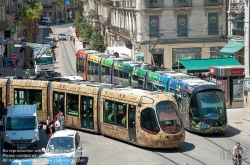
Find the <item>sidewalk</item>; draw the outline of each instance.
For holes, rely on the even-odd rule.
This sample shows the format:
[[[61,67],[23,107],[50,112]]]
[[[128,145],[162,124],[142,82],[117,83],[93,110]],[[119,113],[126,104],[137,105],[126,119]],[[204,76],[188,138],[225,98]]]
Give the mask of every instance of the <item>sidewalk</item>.
[[[20,52],[21,45],[19,44],[15,44],[11,51],[11,53],[7,56],[9,57],[13,54],[17,54],[18,56],[19,62],[18,60],[17,71],[17,77],[24,77],[25,75],[25,73],[26,69],[23,69],[24,56],[24,52]],[[4,66],[1,63],[0,71],[1,75],[0,77],[14,77],[14,74],[11,66],[2,67]],[[18,37],[20,38],[24,36],[23,35],[21,32]],[[33,69],[31,69],[30,71],[32,74]]]

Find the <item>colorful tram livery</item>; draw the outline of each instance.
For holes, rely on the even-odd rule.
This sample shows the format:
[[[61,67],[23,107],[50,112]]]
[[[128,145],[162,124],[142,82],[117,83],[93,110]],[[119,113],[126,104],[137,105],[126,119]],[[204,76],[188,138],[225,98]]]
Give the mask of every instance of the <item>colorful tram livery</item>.
[[[197,132],[208,134],[219,133],[224,133],[227,128],[227,118],[224,94],[222,88],[213,83],[202,80],[196,77],[192,77],[186,74],[180,73],[170,69],[161,68],[140,62],[127,59],[104,57],[99,57],[97,62],[94,65],[100,70],[96,72],[98,78],[92,79],[91,81],[110,83],[117,85],[130,86],[148,90],[168,92],[175,93],[178,102],[180,113],[184,122],[184,126],[187,130]],[[79,64],[86,68],[85,72],[87,73],[92,68],[88,66],[89,62]],[[95,58],[95,53],[91,53],[91,58]],[[86,60],[90,61],[88,57]]]
[[[185,133],[184,126],[181,119],[181,115],[178,110],[178,105],[172,94],[146,90],[129,88],[114,88],[113,84],[96,83],[77,80],[61,82],[63,79],[52,81],[28,80],[18,79],[8,80],[4,79],[0,79],[2,99],[6,98],[6,100],[12,104],[36,104],[39,116],[38,118],[39,122],[45,122],[48,115],[54,118],[59,111],[63,111],[65,115],[65,123],[66,127],[89,131],[101,134],[115,138],[140,146],[152,148],[169,148],[178,147],[183,144],[185,137]]]

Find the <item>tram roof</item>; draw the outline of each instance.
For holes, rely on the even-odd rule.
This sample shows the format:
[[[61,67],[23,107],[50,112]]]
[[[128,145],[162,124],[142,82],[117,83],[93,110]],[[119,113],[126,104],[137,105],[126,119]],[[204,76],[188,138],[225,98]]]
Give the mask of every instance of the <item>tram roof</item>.
[[[212,82],[210,82],[197,78],[190,78],[188,79],[180,80],[185,83],[186,83],[191,86],[195,86],[206,85],[217,85]]]
[[[190,78],[190,76],[186,74],[182,73],[175,72],[171,72],[170,73],[166,73],[162,74],[165,75],[169,77],[170,78],[174,78],[180,80],[178,79],[183,79]]]
[[[151,91],[140,89],[130,87],[127,87],[123,88],[115,88],[115,90],[116,90],[129,93],[138,95],[149,94],[156,93],[160,93],[162,92],[152,91]]]

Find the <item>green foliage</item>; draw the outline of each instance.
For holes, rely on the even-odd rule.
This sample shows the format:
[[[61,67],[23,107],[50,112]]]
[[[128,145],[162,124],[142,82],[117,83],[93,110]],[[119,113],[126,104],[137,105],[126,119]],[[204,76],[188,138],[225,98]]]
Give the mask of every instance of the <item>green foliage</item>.
[[[80,31],[81,37],[85,38],[88,42],[90,42],[92,34],[93,34],[93,29],[91,25],[87,23],[88,24],[84,25],[83,30]]]
[[[21,18],[25,21],[28,22],[26,21],[36,20],[40,19],[40,13],[42,12],[43,8],[42,4],[40,3],[42,2],[35,2],[31,3],[30,7],[27,7],[19,11],[19,14],[18,14],[20,18]]]
[[[93,29],[93,33],[91,37],[91,49],[96,50],[102,52],[104,51],[104,40],[103,36],[102,36],[100,31],[98,27],[94,27]]]

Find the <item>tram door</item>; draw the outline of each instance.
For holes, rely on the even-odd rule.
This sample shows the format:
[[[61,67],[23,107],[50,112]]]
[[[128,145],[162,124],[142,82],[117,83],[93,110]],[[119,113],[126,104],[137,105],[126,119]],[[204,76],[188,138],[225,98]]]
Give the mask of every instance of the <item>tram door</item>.
[[[93,99],[95,98],[86,96],[81,96],[81,105],[80,103],[81,107],[80,109],[81,111],[81,127],[83,128],[92,129],[92,130],[94,129],[93,112]]]
[[[128,108],[128,126],[129,136],[129,140],[133,142],[136,142],[136,107],[132,105],[129,105]]]
[[[55,119],[55,116],[59,113],[57,112],[62,111],[64,114],[65,116],[64,107],[64,102],[65,102],[64,100],[65,94],[60,92],[53,92],[53,116]]]
[[[181,103],[180,110],[180,114],[183,122],[183,126],[185,126],[187,121],[186,120],[186,114],[187,116],[186,112],[186,108],[187,100],[186,96],[183,95],[182,99],[181,97],[181,101],[180,105]]]

